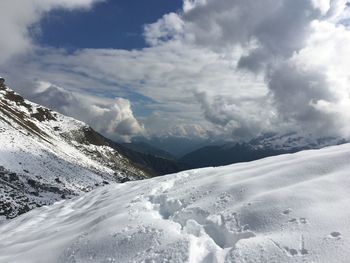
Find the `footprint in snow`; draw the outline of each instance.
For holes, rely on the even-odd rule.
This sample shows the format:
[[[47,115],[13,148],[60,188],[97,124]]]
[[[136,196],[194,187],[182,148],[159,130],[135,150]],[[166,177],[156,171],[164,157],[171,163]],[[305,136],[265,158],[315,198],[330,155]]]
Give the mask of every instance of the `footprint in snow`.
[[[301,224],[307,224],[307,222],[308,222],[306,218],[300,218],[299,221]]]
[[[298,255],[298,251],[297,250],[292,248],[284,247],[285,251],[291,255],[291,256],[295,256]]]
[[[285,210],[281,213],[284,215],[289,215],[292,211],[292,210],[288,208],[288,209]]]
[[[308,222],[309,221],[305,218],[301,218],[297,219],[295,218],[291,218],[293,219],[289,219],[288,222],[293,223],[303,224],[307,224]]]
[[[298,251],[297,249],[286,247],[284,247],[284,249],[289,255],[294,257],[295,256],[302,255],[300,256],[305,256],[309,254],[308,250],[304,248],[303,248]]]
[[[341,237],[341,233],[339,232],[333,231],[335,232],[331,232],[330,235],[330,237],[333,238],[340,239]]]

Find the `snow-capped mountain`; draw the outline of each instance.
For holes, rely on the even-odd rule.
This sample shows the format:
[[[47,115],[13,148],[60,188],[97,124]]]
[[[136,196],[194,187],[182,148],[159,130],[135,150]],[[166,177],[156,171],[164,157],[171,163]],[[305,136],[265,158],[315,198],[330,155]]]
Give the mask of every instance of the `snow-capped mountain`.
[[[219,166],[242,162],[252,161],[271,156],[274,156],[287,153],[292,153],[308,149],[319,149],[328,146],[346,143],[347,142],[343,139],[331,137],[314,139],[312,135],[303,135],[296,133],[280,134],[273,133],[260,136],[248,142],[233,142],[216,145],[205,146],[198,149],[185,155],[179,159],[180,162],[188,164],[193,168],[199,168],[213,166]]]
[[[281,150],[293,152],[302,150],[311,149],[319,149],[327,146],[343,144],[347,142],[344,138],[330,137],[324,137],[316,138],[310,134],[302,134],[295,132],[283,134],[273,133],[268,133],[258,137],[248,142],[254,149],[264,149]]]
[[[151,176],[149,169],[135,163],[114,149],[108,146],[103,137],[94,131],[84,123],[58,113],[26,100],[5,85],[4,80],[0,78],[0,219],[12,218],[35,207],[50,204],[61,199],[68,198],[112,182],[123,182],[129,180],[143,179]]]
[[[52,206],[36,209],[0,226],[0,262],[35,263],[48,262],[197,262],[293,262],[347,262],[350,255],[350,229],[349,225],[350,209],[350,143],[317,150],[312,150],[223,167],[187,171],[176,174],[123,184],[115,184],[94,190],[78,198],[57,203]]]

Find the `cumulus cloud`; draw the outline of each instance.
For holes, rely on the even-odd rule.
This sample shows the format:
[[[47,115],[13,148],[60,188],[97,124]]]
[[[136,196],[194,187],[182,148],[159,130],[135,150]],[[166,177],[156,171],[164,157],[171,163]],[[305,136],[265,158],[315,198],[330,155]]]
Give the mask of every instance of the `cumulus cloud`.
[[[40,63],[33,59],[30,63],[15,62],[7,64],[6,70],[15,74],[7,74],[8,82],[12,84],[22,93],[34,100],[38,99],[31,94],[32,79],[45,80],[80,94],[96,94],[102,98],[106,95],[126,98],[133,101],[134,108],[139,107],[141,112],[150,112],[149,116],[143,114],[137,117],[144,125],[149,136],[170,136],[183,134],[192,137],[208,137],[208,134],[214,134],[216,124],[208,123],[208,119],[203,119],[203,114],[201,106],[195,96],[195,92],[206,92],[209,97],[214,96],[219,93],[223,96],[232,97],[237,101],[244,99],[263,98],[267,93],[262,77],[243,72],[237,72],[233,75],[233,60],[237,60],[241,54],[239,49],[232,53],[230,57],[224,58],[220,55],[210,50],[195,47],[188,45],[185,49],[183,44],[172,42],[137,51],[113,50],[83,50],[68,54],[63,51],[51,50],[41,50]],[[186,132],[179,132],[181,127],[186,127]],[[252,111],[260,111],[255,106]],[[231,136],[232,130],[225,135]]]
[[[204,92],[197,92],[195,95],[200,104],[206,119],[210,122],[216,125],[216,135],[221,134],[227,135],[232,138],[246,140],[250,139],[257,136],[262,132],[266,132],[270,131],[271,127],[276,127],[276,116],[268,101],[269,98],[264,96],[259,99],[243,98],[236,99],[229,97],[218,95],[210,97]]]
[[[350,137],[350,128],[347,107],[350,91],[349,84],[349,62],[343,56],[349,52],[349,29],[341,22],[349,16],[346,0],[315,0],[307,1],[303,0],[291,1],[286,0],[270,1],[256,1],[209,0],[205,1],[186,1],[188,7],[183,13],[184,29],[183,35],[187,35],[186,39],[192,40],[196,45],[208,47],[219,53],[225,54],[234,47],[240,47],[244,50],[237,64],[237,70],[248,70],[257,74],[264,74],[268,93],[265,101],[268,106],[276,110],[276,114],[266,114],[262,116],[254,112],[251,116],[241,100],[233,102],[226,97],[218,96],[211,101],[200,99],[206,118],[220,126],[233,122],[233,131],[239,131],[243,126],[249,130],[267,129],[262,123],[257,122],[252,116],[258,116],[279,130],[277,120],[292,129],[310,133],[316,136],[341,136]],[[252,104],[264,112],[265,108],[257,98]],[[246,119],[240,116],[248,116],[252,119],[246,123]]]
[[[244,140],[269,131],[281,132],[296,131],[317,137],[324,136],[337,136],[350,137],[350,115],[347,110],[350,105],[350,85],[349,61],[346,56],[350,51],[350,35],[348,23],[350,16],[348,5],[345,0],[245,0],[184,0],[183,11],[167,14],[154,23],[144,26],[144,36],[149,47],[140,50],[96,49],[86,49],[67,54],[64,50],[36,47],[34,52],[23,57],[6,63],[5,70],[9,81],[30,97],[54,107],[61,107],[62,111],[72,114],[83,110],[93,118],[84,117],[86,121],[93,123],[102,116],[101,121],[96,123],[105,133],[130,134],[143,129],[134,116],[144,125],[144,134],[151,136],[160,135],[198,137],[218,136]],[[53,98],[45,102],[44,96],[39,97],[33,93],[33,82],[38,80],[50,82],[66,89],[71,93],[55,95],[57,104]],[[84,106],[73,107],[71,94],[78,94],[87,98],[94,98],[92,113]],[[63,4],[65,8],[88,7],[95,1],[76,1],[76,5]],[[127,98],[125,99],[110,101],[110,96]],[[132,113],[129,100],[138,111]],[[46,5],[53,9],[52,0]],[[114,116],[123,116],[120,120]],[[25,25],[33,24],[26,21]]]
[[[152,24],[145,25],[144,30],[144,36],[146,41],[149,45],[154,46],[159,45],[170,40],[172,40],[176,37],[180,36],[183,31],[184,23],[178,14],[174,13],[170,13],[163,16],[163,18]]]
[[[289,73],[300,79],[300,85],[287,86],[290,81],[284,82],[286,87],[303,97],[300,103],[297,104],[299,116],[295,118],[298,122],[308,118],[310,120],[302,125],[307,127],[312,125],[313,128],[331,134],[339,134],[348,138],[350,134],[349,117],[348,105],[350,107],[350,73],[347,69],[349,68],[350,64],[344,55],[350,52],[350,32],[342,25],[337,25],[324,21],[315,21],[312,25],[314,31],[305,47],[288,60],[288,64],[294,67]],[[273,94],[277,97],[275,101],[284,101],[278,97],[280,93],[273,85],[270,85]],[[292,106],[293,102],[286,100],[285,105]],[[272,84],[275,79],[280,78],[280,76],[275,76],[271,78]],[[287,111],[282,111],[285,116]]]
[[[44,105],[49,106],[60,112],[91,124],[98,131],[110,138],[118,140],[129,141],[132,136],[139,135],[143,133],[143,127],[135,118],[132,111],[130,101],[122,98],[117,98],[107,101],[92,97],[80,96],[47,82],[39,82],[36,91],[32,96],[34,100]]]

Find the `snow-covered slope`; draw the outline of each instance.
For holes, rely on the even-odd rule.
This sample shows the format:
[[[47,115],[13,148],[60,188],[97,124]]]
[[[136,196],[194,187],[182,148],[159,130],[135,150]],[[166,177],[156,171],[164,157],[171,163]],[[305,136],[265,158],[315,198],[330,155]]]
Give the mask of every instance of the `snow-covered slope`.
[[[94,190],[78,198],[57,203],[52,206],[36,209],[0,226],[0,262],[182,262],[348,262],[350,255],[350,144],[267,158],[262,160],[223,167],[188,171],[172,175],[123,184],[115,184]]]
[[[129,180],[142,179],[148,176],[146,172],[113,149],[107,146],[98,134],[85,124],[72,118],[67,117],[24,99],[6,86],[1,81],[0,86],[0,221],[5,218],[12,218],[35,207],[47,204],[85,192],[104,184]]]

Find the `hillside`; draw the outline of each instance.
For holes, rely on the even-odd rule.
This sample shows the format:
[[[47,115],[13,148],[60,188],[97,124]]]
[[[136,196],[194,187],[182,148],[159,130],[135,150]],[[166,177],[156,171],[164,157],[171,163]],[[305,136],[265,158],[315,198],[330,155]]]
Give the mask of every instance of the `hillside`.
[[[5,85],[4,80],[0,78],[0,206],[0,220],[13,218],[36,207],[51,204],[56,201],[72,197],[91,190],[97,187],[111,183],[142,179],[162,174],[162,170],[156,169],[160,161],[163,170],[176,172],[180,169],[171,161],[145,155],[113,145],[104,137],[84,123],[51,110],[26,100],[18,94]]]
[[[97,189],[78,198],[57,203],[52,206],[36,209],[0,226],[0,262],[158,262],[344,262],[348,262],[350,242],[349,218],[350,214],[350,162],[350,143],[318,150],[313,150],[267,158],[254,162],[237,164],[225,167],[200,169],[141,181],[116,184]]]
[[[160,157],[165,159],[174,160],[177,158],[168,152],[155,147],[145,142],[131,142],[129,143],[123,143],[122,145],[127,148],[138,152],[154,156]]]
[[[157,176],[164,175],[190,169],[191,166],[180,162],[172,158],[167,159],[166,157],[160,155],[155,152],[149,153],[143,149],[139,149],[133,147],[129,147],[130,144],[124,145],[126,144],[117,143],[109,139],[105,139],[105,142],[111,147],[116,150],[135,164],[139,165],[141,167],[146,171],[153,176]]]

